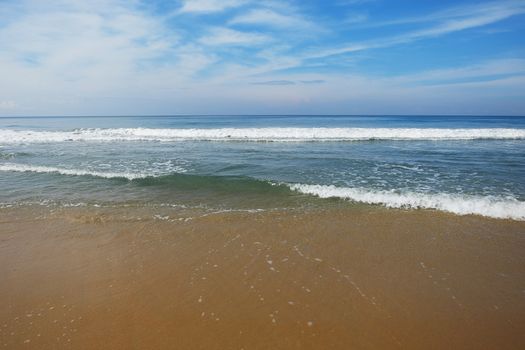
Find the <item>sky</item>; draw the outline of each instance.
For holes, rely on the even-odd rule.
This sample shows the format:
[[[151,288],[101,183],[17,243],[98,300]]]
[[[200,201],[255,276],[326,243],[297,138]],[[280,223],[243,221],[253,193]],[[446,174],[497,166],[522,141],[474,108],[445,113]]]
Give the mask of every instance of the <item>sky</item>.
[[[448,0],[283,0],[279,1],[227,0],[0,0],[0,116],[81,115],[270,114],[310,114],[525,115],[525,0],[474,1]]]

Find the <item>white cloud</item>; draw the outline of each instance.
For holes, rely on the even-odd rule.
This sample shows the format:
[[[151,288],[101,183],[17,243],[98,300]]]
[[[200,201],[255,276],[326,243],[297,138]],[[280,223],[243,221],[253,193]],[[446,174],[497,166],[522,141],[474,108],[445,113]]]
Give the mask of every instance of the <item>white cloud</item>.
[[[96,7],[97,2],[70,1],[63,7],[56,1],[43,7],[38,1],[17,2],[17,18],[0,28],[0,75],[2,79],[0,86],[0,96],[17,102],[25,108],[16,109],[25,114],[44,114],[59,111],[78,110],[108,107],[111,103],[110,109],[127,108],[118,102],[129,98],[139,101],[144,98],[155,98],[155,94],[173,86],[178,87],[191,83],[194,75],[217,60],[213,54],[198,46],[180,43],[180,35],[160,18],[139,10],[129,2],[106,0],[101,8]]]
[[[270,37],[258,33],[246,32],[239,31],[227,28],[213,28],[208,35],[201,38],[199,42],[205,45],[214,46],[228,45],[239,46],[254,46],[259,45],[270,40]]]
[[[316,26],[313,23],[297,15],[289,14],[284,14],[268,9],[254,9],[237,16],[230,20],[229,24],[257,25],[270,26],[272,27],[294,29],[300,30],[306,28],[312,28]]]
[[[29,9],[27,13],[14,22],[0,30],[0,44],[4,49],[3,57],[20,64],[29,61],[43,69],[55,69],[62,74],[80,69],[86,66],[97,66],[119,62],[119,66],[130,64],[164,55],[177,40],[177,35],[169,31],[158,21],[135,11],[115,5],[111,15],[106,12],[84,12],[82,7],[75,11],[52,11],[36,13]]]
[[[224,11],[225,9],[237,7],[242,6],[248,2],[245,0],[184,0],[179,12],[183,13],[208,13]]]

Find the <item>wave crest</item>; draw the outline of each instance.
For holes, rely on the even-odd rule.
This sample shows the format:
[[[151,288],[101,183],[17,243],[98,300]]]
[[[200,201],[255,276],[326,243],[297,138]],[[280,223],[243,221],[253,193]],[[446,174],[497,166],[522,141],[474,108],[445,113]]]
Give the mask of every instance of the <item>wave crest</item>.
[[[293,184],[288,186],[293,190],[305,194],[317,196],[321,198],[340,198],[370,204],[377,204],[392,208],[434,209],[452,213],[459,215],[467,215],[472,214],[501,219],[525,220],[525,203],[514,199],[504,199],[485,196],[473,196],[449,194],[426,194],[410,192],[398,193],[387,191],[374,190],[359,188],[352,188],[338,187],[330,185],[317,185]]]
[[[6,164],[0,164],[0,171],[17,172],[49,173],[54,173],[63,175],[80,176],[91,176],[111,179],[112,178],[121,178],[131,180],[145,178],[152,176],[151,174],[143,173],[119,172],[103,172],[90,170],[70,169],[46,166],[29,165],[8,163]]]
[[[231,128],[209,129],[164,129],[140,128],[88,129],[82,129],[71,131],[40,131],[0,129],[0,143],[6,144],[13,143],[47,143],[72,141],[97,142],[128,141],[157,141],[161,142],[178,141],[241,141],[264,142],[300,142],[390,140],[500,140],[525,139],[525,129],[501,128],[471,129],[408,128],[270,128]]]
[[[369,204],[381,205],[391,208],[434,209],[461,215],[479,215],[493,218],[525,221],[525,202],[510,198],[439,193],[435,194],[410,192],[397,192],[362,188],[338,187],[331,185],[317,185],[277,183],[247,178],[195,175],[184,175],[185,169],[181,168],[179,172],[164,174],[141,172],[106,172],[77,169],[68,169],[55,167],[9,163],[0,164],[0,171],[15,172],[50,173],[73,176],[90,176],[111,179],[119,179],[135,180],[138,185],[174,186],[188,190],[203,189],[212,189],[224,192],[247,193],[256,193],[288,196],[291,190],[297,192],[322,198],[339,198]]]

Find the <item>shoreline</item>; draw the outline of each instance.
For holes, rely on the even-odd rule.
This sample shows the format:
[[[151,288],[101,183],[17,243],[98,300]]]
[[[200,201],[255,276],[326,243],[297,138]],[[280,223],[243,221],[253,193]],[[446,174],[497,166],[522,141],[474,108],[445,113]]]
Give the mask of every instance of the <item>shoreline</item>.
[[[525,345],[525,257],[525,222],[491,219],[475,216],[460,216],[432,211],[359,208],[343,208],[277,211],[208,213],[194,209],[166,210],[139,208],[0,208],[0,298],[4,305],[0,314],[0,348],[60,348],[207,348],[211,349],[376,348],[436,348],[519,349]]]

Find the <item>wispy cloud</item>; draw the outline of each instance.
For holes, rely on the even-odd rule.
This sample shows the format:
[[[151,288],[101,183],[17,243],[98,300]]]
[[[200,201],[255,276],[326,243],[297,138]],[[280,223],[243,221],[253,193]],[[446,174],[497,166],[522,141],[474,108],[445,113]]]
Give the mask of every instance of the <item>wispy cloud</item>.
[[[272,80],[268,81],[252,82],[251,85],[260,85],[279,86],[291,85],[302,84],[311,85],[322,84],[326,82],[325,80],[321,79],[315,79],[313,80],[301,80],[297,81],[289,80]]]
[[[271,9],[262,8],[260,9],[254,9],[235,17],[229,21],[230,25],[240,24],[247,25],[257,25],[300,30],[307,28],[313,29],[317,25],[295,14],[285,14],[277,12]]]
[[[271,40],[271,37],[259,33],[249,32],[245,32],[222,27],[214,28],[205,36],[199,39],[199,42],[205,45],[216,46],[232,45],[233,46],[256,46],[268,41]]]
[[[268,81],[256,82],[250,83],[253,85],[265,85],[276,86],[291,85],[295,85],[295,83],[294,81],[286,80],[271,80],[273,81]]]
[[[467,66],[443,69],[431,70],[414,74],[408,74],[391,80],[397,84],[412,85],[416,84],[435,85],[446,85],[464,83],[472,83],[492,81],[505,80],[510,77],[525,76],[525,59],[519,58],[513,58],[511,59],[495,59]]]
[[[421,29],[409,31],[399,35],[381,38],[358,43],[354,43],[336,48],[323,49],[306,56],[305,58],[318,58],[373,49],[384,48],[407,43],[428,38],[432,38],[465,30],[484,26],[501,21],[510,17],[519,15],[525,13],[525,1],[502,1],[497,3],[481,4],[477,6],[461,7],[450,9],[418,18],[408,18],[392,21],[379,23],[378,25],[389,25],[410,23],[417,22],[432,22],[428,27]],[[435,20],[440,23],[434,24]]]
[[[207,13],[218,12],[226,10],[226,9],[241,6],[248,2],[245,0],[184,0],[181,7],[179,11],[182,13]]]
[[[301,83],[306,84],[321,84],[326,83],[326,81],[322,79],[317,79],[313,80],[302,80]]]
[[[523,0],[501,0],[499,1],[479,2],[474,4],[462,5],[450,7],[431,13],[417,16],[397,18],[388,20],[374,21],[363,25],[367,27],[375,27],[422,23],[429,23],[443,21],[457,21],[466,20],[473,17],[481,17],[491,15],[507,16],[524,13],[525,3]]]

